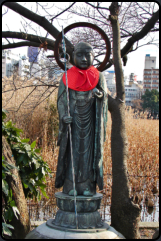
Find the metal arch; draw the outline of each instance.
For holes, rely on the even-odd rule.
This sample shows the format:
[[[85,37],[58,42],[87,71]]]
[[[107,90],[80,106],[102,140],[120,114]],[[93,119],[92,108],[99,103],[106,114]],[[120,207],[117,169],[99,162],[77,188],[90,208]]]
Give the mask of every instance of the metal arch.
[[[111,47],[109,39],[105,32],[100,28],[98,26],[91,23],[85,22],[77,22],[79,23],[75,23],[68,26],[64,29],[64,34],[65,34],[72,29],[78,27],[88,27],[93,29],[94,30],[95,30],[101,35],[105,42],[106,46],[106,54],[104,59],[100,66],[97,68],[99,71],[103,71],[104,68],[109,60],[109,59],[111,52]],[[54,49],[54,53],[56,61],[60,68],[65,69],[63,64],[59,59],[59,45],[62,38],[62,32],[60,32],[56,40]]]

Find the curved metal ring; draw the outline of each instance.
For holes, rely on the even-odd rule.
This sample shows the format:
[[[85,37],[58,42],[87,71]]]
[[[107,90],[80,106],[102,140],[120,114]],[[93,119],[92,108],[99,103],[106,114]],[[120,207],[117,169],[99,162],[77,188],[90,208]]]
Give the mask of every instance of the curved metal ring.
[[[64,62],[68,63],[70,60],[70,55],[67,53],[66,52],[67,59],[64,60],[66,61],[60,60],[61,59],[61,55],[65,53],[61,53],[60,55],[59,53],[59,60],[63,63],[66,63]],[[63,59],[64,59],[64,58],[63,57]]]
[[[96,25],[86,22],[77,22],[79,23],[75,23],[68,26],[64,29],[64,34],[65,34],[72,29],[78,27],[88,27],[93,29],[94,30],[95,30],[101,35],[105,42],[106,46],[106,54],[104,59],[100,66],[97,68],[99,71],[103,71],[104,68],[109,60],[110,55],[111,51],[111,47],[109,39],[103,30]],[[54,49],[54,53],[56,61],[60,67],[64,70],[65,70],[63,63],[59,60],[59,45],[62,38],[62,32],[60,32],[56,40]]]

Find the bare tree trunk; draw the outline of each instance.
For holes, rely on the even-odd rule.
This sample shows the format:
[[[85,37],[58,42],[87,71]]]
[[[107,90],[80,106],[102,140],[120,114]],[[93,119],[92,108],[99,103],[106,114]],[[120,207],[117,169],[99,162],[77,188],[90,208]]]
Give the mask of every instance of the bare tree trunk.
[[[113,33],[113,51],[114,63],[116,78],[116,89],[117,95],[116,99],[109,98],[109,111],[111,112],[112,124],[111,141],[112,163],[112,175],[113,179],[112,188],[111,213],[111,224],[116,230],[120,232],[128,239],[134,239],[139,238],[139,228],[138,223],[140,219],[140,213],[141,211],[138,205],[134,204],[129,197],[129,188],[127,174],[127,165],[128,145],[125,126],[125,99],[124,82],[122,68],[121,60],[120,43],[120,32],[119,28],[118,15],[119,7],[117,2],[113,2],[110,7],[110,20],[112,25]]]
[[[8,176],[7,181],[9,186],[12,190],[13,195],[13,199],[20,213],[19,218],[20,219],[16,219],[16,217],[13,218],[10,224],[14,227],[14,230],[12,232],[12,239],[24,239],[30,230],[30,223],[29,214],[27,206],[27,201],[26,201],[22,185],[21,179],[19,175],[19,173],[17,169],[11,169],[12,174],[15,174],[11,176]],[[16,163],[12,155],[12,152],[10,147],[5,137],[3,135],[2,138],[2,143],[3,149],[2,151],[3,155],[9,164],[16,166]]]

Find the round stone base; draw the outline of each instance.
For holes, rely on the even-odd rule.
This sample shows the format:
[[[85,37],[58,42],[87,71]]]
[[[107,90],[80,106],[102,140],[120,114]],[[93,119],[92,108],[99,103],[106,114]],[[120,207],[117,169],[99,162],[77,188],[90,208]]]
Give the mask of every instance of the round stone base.
[[[87,196],[80,195],[76,196],[77,212],[80,213],[92,212],[96,211],[100,208],[101,200],[103,197],[103,195],[99,193],[96,193],[95,195],[87,197]],[[55,192],[56,201],[58,208],[63,211],[74,212],[75,212],[75,207],[74,196],[70,196],[61,192],[57,192],[56,194]]]
[[[78,213],[77,214],[78,227],[79,229],[83,229],[98,228],[103,226],[100,214],[98,211],[94,211],[96,212]],[[75,229],[77,228],[76,223],[76,217],[74,212],[67,212],[60,210],[58,210],[56,214],[55,220],[54,218],[52,222],[52,223],[57,226],[68,228],[72,228]],[[49,219],[47,222],[47,226],[48,224]]]
[[[58,230],[65,231],[65,230],[69,232],[69,231],[72,232],[89,232],[87,233],[99,232],[107,230],[110,226],[108,224],[101,221],[100,225],[99,226],[93,225],[89,225],[89,222],[86,221],[87,217],[85,215],[84,223],[83,225],[82,219],[81,217],[81,221],[80,223],[78,219],[78,228],[76,227],[75,222],[73,222],[73,226],[72,228],[71,221],[68,223],[70,223],[69,227],[67,223],[63,226],[59,224],[56,224],[55,219],[49,219],[46,223],[46,225],[50,227]],[[96,222],[92,223],[95,224],[95,223]],[[82,226],[81,224],[82,222]],[[90,222],[91,224],[91,221]]]
[[[105,222],[102,228],[94,229],[68,229],[64,228],[64,231],[62,227],[62,229],[57,229],[52,226],[53,227],[50,227],[44,223],[36,228],[30,232],[29,232],[25,238],[26,239],[125,239],[125,238],[121,233],[117,232],[114,228],[110,226]]]

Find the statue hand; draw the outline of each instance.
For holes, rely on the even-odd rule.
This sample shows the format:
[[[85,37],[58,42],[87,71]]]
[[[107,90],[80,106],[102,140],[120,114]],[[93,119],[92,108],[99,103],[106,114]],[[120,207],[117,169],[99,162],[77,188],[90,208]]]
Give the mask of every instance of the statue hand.
[[[69,124],[73,123],[72,122],[73,117],[69,116],[65,116],[62,118],[64,123]]]
[[[95,87],[92,91],[92,94],[97,97],[100,98],[104,97],[103,96],[103,92],[102,92],[96,88]]]

